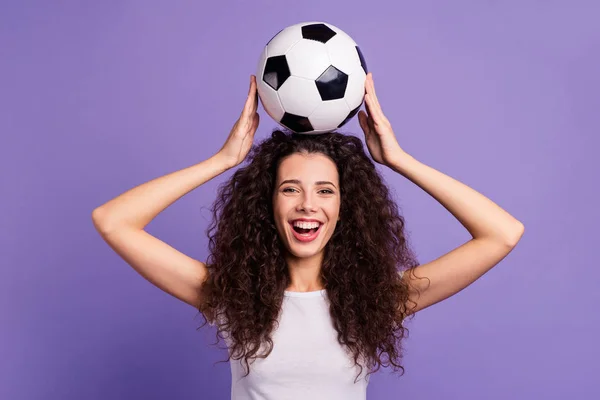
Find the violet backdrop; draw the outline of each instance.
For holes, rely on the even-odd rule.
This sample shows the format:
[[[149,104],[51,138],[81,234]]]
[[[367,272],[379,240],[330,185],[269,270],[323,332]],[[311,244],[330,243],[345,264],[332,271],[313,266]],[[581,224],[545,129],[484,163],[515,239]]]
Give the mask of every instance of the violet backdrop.
[[[137,274],[103,242],[91,223],[91,210],[135,185],[207,159],[221,147],[241,108],[263,44],[283,27],[303,21],[326,21],[343,29],[360,44],[377,86],[378,96],[402,147],[416,158],[478,190],[525,223],[526,231],[516,250],[481,279],[453,297],[418,313],[408,325],[410,331],[402,378],[382,370],[371,378],[368,399],[599,399],[600,389],[594,384],[598,371],[600,322],[597,255],[598,225],[600,53],[599,2],[590,1],[315,1],[56,1],[10,1],[0,2],[0,165],[2,186],[0,228],[0,400],[51,399],[229,399],[231,374],[223,351],[211,346],[215,331],[209,326],[196,330],[203,320],[193,308],[160,291]],[[409,235],[422,263],[433,260],[471,238],[459,222],[424,191],[387,168],[379,166],[406,217]],[[201,261],[207,258],[207,228],[216,187],[232,174],[230,170],[175,202],[147,227],[149,232]],[[277,125],[262,111],[257,140],[265,139]],[[364,138],[355,118],[341,130]]]

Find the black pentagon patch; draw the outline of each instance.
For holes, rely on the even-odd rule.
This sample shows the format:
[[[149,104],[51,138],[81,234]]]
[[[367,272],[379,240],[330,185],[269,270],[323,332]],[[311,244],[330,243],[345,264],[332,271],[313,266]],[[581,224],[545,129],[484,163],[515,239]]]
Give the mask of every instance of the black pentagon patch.
[[[359,47],[357,45],[356,48],[360,61],[362,67],[366,75],[367,73],[368,75],[368,71],[366,62],[364,57]]]
[[[346,118],[339,124],[337,128],[341,128],[343,126],[351,119],[357,114],[362,104],[361,102],[361,105],[360,105],[350,112]]]
[[[312,24],[310,25],[306,25],[301,28],[303,38],[320,42],[325,43],[329,40],[337,33],[331,29],[324,24]]]
[[[285,126],[291,130],[298,133],[305,132],[313,131],[314,129],[311,124],[307,117],[304,117],[289,113],[286,112],[282,118],[280,122]]]
[[[348,75],[333,66],[329,66],[317,79],[315,82],[321,97],[322,101],[340,99],[344,97],[348,81]]]
[[[276,90],[289,78],[290,72],[288,64],[285,55],[271,57],[267,59],[263,76],[263,81]]]

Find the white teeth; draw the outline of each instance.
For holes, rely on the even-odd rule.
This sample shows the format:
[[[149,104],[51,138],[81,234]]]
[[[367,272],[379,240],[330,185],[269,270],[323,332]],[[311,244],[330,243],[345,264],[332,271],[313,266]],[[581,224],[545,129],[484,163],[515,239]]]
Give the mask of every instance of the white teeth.
[[[320,224],[317,222],[307,222],[295,221],[294,223],[293,221],[293,226],[302,228],[303,229],[311,229],[318,228]]]

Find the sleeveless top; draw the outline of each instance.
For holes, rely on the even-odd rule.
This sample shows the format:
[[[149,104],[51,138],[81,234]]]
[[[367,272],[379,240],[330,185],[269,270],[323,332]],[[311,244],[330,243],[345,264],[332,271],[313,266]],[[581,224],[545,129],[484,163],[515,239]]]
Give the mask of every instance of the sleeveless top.
[[[365,400],[368,384],[367,369],[364,365],[359,377],[360,367],[355,365],[351,353],[337,342],[337,332],[334,328],[329,312],[329,304],[326,289],[310,292],[295,292],[285,291],[279,322],[272,335],[273,349],[266,358],[258,358],[250,362],[250,374],[245,377],[246,366],[243,360],[230,360],[232,381],[231,400]],[[223,333],[228,346],[227,334]],[[263,346],[258,354],[263,354]]]

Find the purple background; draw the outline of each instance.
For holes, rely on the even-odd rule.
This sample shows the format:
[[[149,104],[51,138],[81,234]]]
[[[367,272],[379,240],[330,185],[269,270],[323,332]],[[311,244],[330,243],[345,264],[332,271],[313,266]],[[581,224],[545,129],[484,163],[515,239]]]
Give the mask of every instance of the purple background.
[[[262,46],[281,28],[302,21],[323,20],[342,28],[360,44],[376,82],[379,98],[402,146],[417,159],[477,189],[525,223],[526,233],[516,250],[473,285],[444,302],[419,312],[411,323],[403,378],[381,371],[371,379],[368,399],[597,399],[600,311],[598,258],[594,250],[599,236],[597,136],[599,131],[600,7],[594,1],[395,1],[378,2],[204,1],[3,1],[0,5],[0,162],[2,183],[0,309],[0,399],[229,399],[231,377],[228,363],[212,364],[226,358],[226,352],[211,346],[215,331],[208,326],[196,332],[202,320],[195,310],[152,286],[109,249],[92,226],[91,210],[131,187],[209,158],[220,148],[239,113]],[[443,207],[418,187],[385,167],[380,168],[405,213],[411,239],[422,263],[430,261],[467,241],[471,236]],[[230,170],[176,202],[149,225],[147,231],[201,261],[207,258],[207,228],[215,188],[232,174]],[[262,120],[256,139],[267,137],[276,124],[260,109]],[[355,118],[344,130],[364,138]]]

